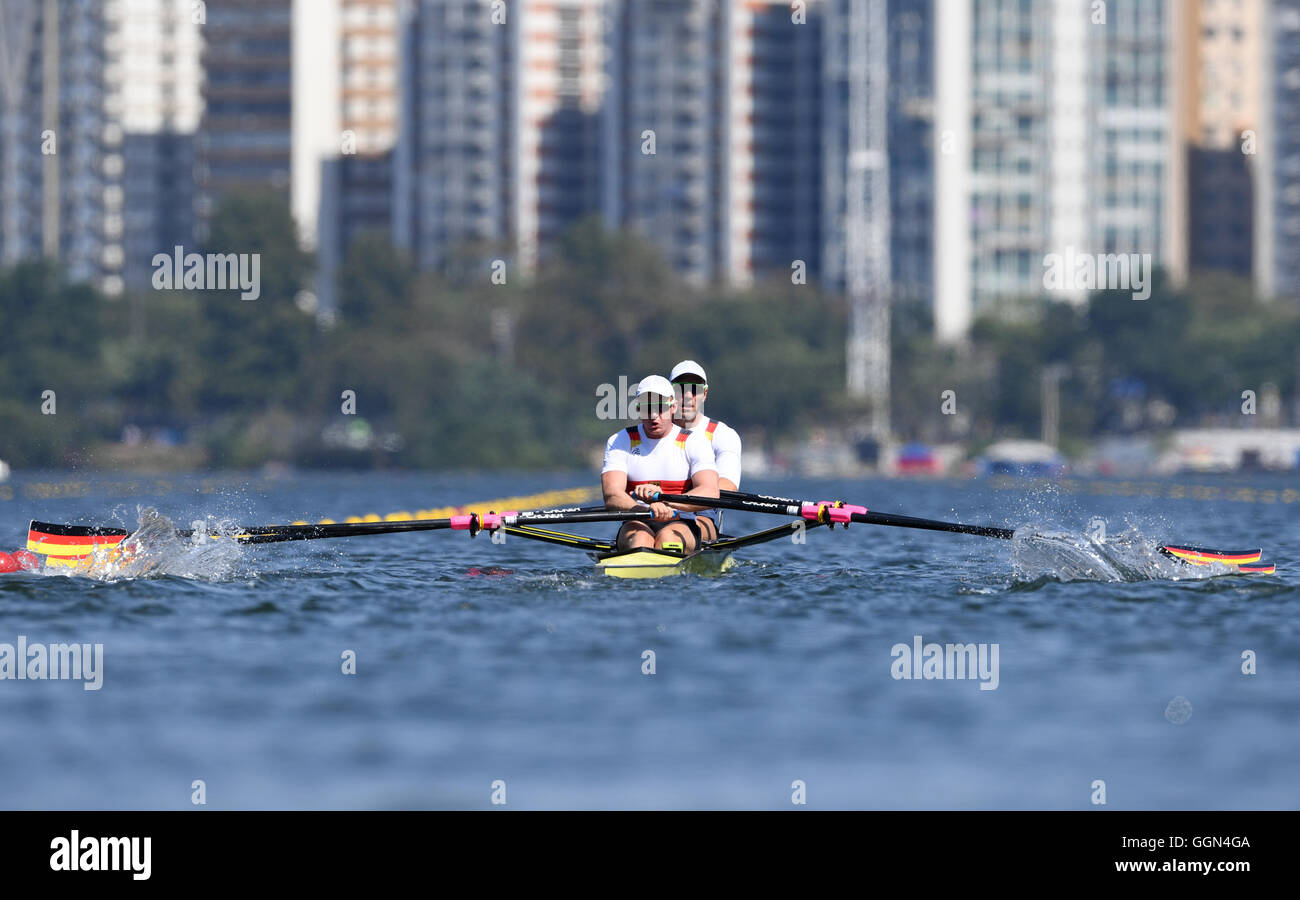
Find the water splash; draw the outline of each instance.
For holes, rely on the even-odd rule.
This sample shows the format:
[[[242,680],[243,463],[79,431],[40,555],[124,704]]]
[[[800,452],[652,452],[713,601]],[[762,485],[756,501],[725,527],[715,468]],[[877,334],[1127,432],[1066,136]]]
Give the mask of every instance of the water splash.
[[[230,536],[240,530],[233,522],[210,520],[192,522],[193,538],[180,537],[174,524],[151,507],[139,511],[138,525],[129,536],[114,547],[103,547],[97,550],[88,569],[74,571],[101,581],[112,581],[169,575],[201,580],[218,580],[246,574],[240,563],[244,560],[243,547]]]
[[[1067,532],[1046,532],[1023,528],[1017,530],[1012,541],[1013,574],[1017,581],[1033,581],[1046,578],[1062,581],[1082,581],[1131,582],[1151,580],[1198,580],[1236,572],[1234,568],[1223,564],[1193,565],[1171,558],[1160,552],[1159,543],[1146,537],[1137,528],[1109,537],[1104,541],[1096,541],[1084,535]]]

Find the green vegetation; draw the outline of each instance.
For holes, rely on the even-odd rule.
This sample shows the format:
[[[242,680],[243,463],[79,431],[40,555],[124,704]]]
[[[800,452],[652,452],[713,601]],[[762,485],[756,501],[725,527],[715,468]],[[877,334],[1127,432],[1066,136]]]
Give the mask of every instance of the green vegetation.
[[[851,428],[864,412],[844,394],[845,300],[778,279],[743,291],[694,289],[679,282],[648,241],[585,221],[566,234],[529,284],[507,267],[505,284],[493,282],[492,260],[509,257],[498,247],[471,247],[439,273],[421,273],[380,234],[357,240],[338,274],[339,309],[332,320],[318,320],[300,293],[310,287],[311,258],[298,247],[287,208],[270,198],[233,197],[215,214],[207,250],[261,253],[261,297],[244,302],[236,292],[142,291],[111,299],[67,281],[47,262],[0,270],[0,456],[19,466],[118,465],[117,441],[187,444],[207,466],[248,466],[276,460],[302,465],[537,467],[586,464],[620,423],[595,417],[601,386],[629,383],[690,356],[707,366],[713,386],[709,408],[757,442],[797,438],[820,426]],[[1149,300],[1135,301],[1126,292],[1099,293],[1085,306],[1022,303],[1015,318],[980,318],[964,347],[936,346],[928,309],[909,304],[894,309],[892,419],[901,439],[980,441],[1038,434],[1043,367],[1060,367],[1062,440],[1069,444],[1099,434],[1212,421],[1239,412],[1241,391],[1273,382],[1288,401],[1296,399],[1300,316],[1293,305],[1259,303],[1242,280],[1198,277],[1183,291],[1157,283]],[[940,415],[941,393],[955,390],[960,416]],[[42,392],[53,390],[58,414],[42,415]],[[355,416],[343,414],[347,391],[355,392]]]

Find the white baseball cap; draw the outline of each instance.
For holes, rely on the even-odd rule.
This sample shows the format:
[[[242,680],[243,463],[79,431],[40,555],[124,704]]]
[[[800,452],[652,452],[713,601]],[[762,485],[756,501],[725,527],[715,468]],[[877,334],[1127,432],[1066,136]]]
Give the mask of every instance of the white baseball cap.
[[[704,369],[699,364],[692,360],[685,360],[678,363],[672,370],[669,377],[669,381],[675,381],[680,377],[684,375],[697,375],[702,382],[707,383],[707,379]]]
[[[651,375],[645,377],[638,383],[634,397],[638,399],[647,394],[659,395],[671,401],[675,400],[675,395],[672,386],[667,379],[659,375]]]

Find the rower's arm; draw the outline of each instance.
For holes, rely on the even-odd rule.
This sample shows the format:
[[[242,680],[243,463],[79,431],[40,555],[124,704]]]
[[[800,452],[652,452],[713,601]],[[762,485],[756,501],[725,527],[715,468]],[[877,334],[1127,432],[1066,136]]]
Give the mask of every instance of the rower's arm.
[[[637,500],[628,492],[628,458],[626,432],[616,432],[606,443],[604,462],[601,473],[601,483],[606,510],[629,510],[638,508]]]
[[[637,508],[637,500],[627,491],[627,472],[614,470],[602,473],[601,479],[605,505],[605,509],[616,510],[629,510]]]
[[[697,496],[705,498],[719,498],[719,481],[716,470],[707,469],[696,472],[692,477],[692,485],[690,490],[684,493],[688,496]],[[684,503],[672,503],[671,507],[682,510],[694,512],[709,510],[713,507],[695,505]]]

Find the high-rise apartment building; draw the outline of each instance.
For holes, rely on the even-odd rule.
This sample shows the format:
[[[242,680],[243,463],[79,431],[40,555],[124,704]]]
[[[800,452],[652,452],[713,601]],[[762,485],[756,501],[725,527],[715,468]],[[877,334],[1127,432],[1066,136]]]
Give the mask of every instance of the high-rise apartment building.
[[[1300,299],[1300,0],[1272,0],[1265,8],[1262,46],[1263,82],[1255,228],[1254,274],[1258,292],[1266,298],[1280,297],[1294,302]]]
[[[888,53],[888,144],[890,191],[890,242],[892,294],[896,302],[933,302],[933,230],[935,178],[934,91],[934,52],[935,6],[943,0],[890,0],[888,7],[889,36]]]
[[[1003,301],[1044,296],[1044,265],[1049,254],[1146,254],[1177,281],[1186,273],[1184,150],[1178,125],[1185,62],[1180,0],[1146,0],[1098,5],[1074,0],[951,0],[936,11],[936,185],[934,254],[936,331],[944,339],[961,338],[975,314]],[[1076,283],[1054,296],[1081,301],[1089,291]]]
[[[200,23],[192,6],[168,0],[106,0],[102,3],[106,40],[106,150],[122,159],[121,190],[110,190],[106,204],[108,217],[120,239],[122,251],[121,284],[131,287],[148,287],[153,270],[151,261],[157,252],[171,253],[174,246],[191,244],[194,233],[194,142],[201,115]]]
[[[1265,0],[1193,0],[1186,5],[1183,35],[1189,58],[1185,71],[1187,84],[1183,136],[1187,145],[1188,223],[1189,257],[1193,268],[1216,269],[1249,277],[1253,268],[1255,183],[1257,173],[1262,85],[1261,42]]]
[[[294,58],[293,209],[305,242],[317,251],[318,261],[317,293],[324,308],[335,308],[335,275],[354,238],[365,232],[391,233],[393,216],[393,153],[399,121],[400,87],[400,5],[398,0],[301,0],[294,6],[294,40],[296,49]]]
[[[606,99],[608,167],[605,175],[607,190],[603,206],[608,225],[629,227],[654,241],[676,272],[700,285],[720,277],[726,248],[722,232],[721,208],[724,195],[724,143],[727,120],[724,12],[717,5],[686,0],[628,0],[614,8],[610,34],[610,92]]]
[[[196,143],[196,208],[200,233],[223,195],[234,191],[290,196],[293,155],[293,121],[292,0],[225,0],[206,5],[206,24],[202,25],[203,111]],[[302,48],[304,56],[314,50]]]
[[[822,101],[823,3],[811,3],[796,12],[789,3],[761,0],[727,3],[701,3],[690,0],[629,0],[611,11],[608,48],[610,89],[605,96],[605,174],[601,208],[608,224],[636,229],[658,245],[675,269],[697,284],[714,282],[744,285],[765,274],[788,277],[797,261],[815,278],[823,267]]]
[[[112,279],[122,262],[120,222],[108,216],[108,204],[120,187],[122,157],[106,146],[104,27],[101,5],[97,0],[8,0],[0,6],[0,265],[43,256],[58,260],[70,278],[114,289],[118,284]]]
[[[395,237],[421,267],[442,266],[462,244],[505,243],[514,228],[510,186],[518,170],[513,151],[513,62],[515,55],[510,20],[494,21],[492,5],[486,0],[415,0],[404,12],[401,79],[404,88],[394,177]]]

